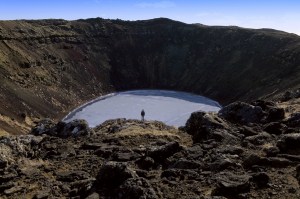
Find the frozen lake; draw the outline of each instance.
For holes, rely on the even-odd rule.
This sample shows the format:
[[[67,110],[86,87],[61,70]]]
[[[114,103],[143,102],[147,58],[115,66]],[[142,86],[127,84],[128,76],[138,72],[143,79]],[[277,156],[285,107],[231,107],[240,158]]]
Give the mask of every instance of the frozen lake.
[[[141,110],[145,109],[145,120],[156,120],[161,121],[169,125],[175,126],[177,127],[185,125],[185,124],[191,113],[200,110],[208,112],[212,111],[217,112],[221,106],[217,102],[202,96],[192,94],[183,92],[159,90],[133,90],[135,91],[130,91],[115,93],[100,97],[76,109],[64,118],[65,123],[75,119],[84,119],[89,122],[90,127],[94,127],[109,119],[123,118],[132,119],[141,119]]]

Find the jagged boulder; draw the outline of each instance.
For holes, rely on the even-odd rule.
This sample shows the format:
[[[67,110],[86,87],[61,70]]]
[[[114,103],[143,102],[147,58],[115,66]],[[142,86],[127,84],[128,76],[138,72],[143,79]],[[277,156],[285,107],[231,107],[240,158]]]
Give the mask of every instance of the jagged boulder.
[[[118,198],[123,199],[128,199],[126,198],[135,199],[156,199],[160,198],[158,196],[149,182],[144,178],[131,178],[127,180],[126,180],[124,184],[122,184],[118,190]]]
[[[287,126],[292,127],[300,127],[300,113],[293,113],[285,122]]]
[[[36,126],[32,128],[31,133],[35,135],[50,134],[54,133],[52,131],[55,126],[56,126],[56,123],[52,120],[48,118],[41,120]]]
[[[221,141],[225,133],[217,132],[214,130],[218,129],[224,130],[229,129],[229,128],[228,124],[222,119],[217,116],[216,114],[212,113],[207,113],[199,111],[191,114],[190,118],[186,121],[185,129],[188,134],[192,135],[194,143],[195,142],[199,142],[204,139],[212,138],[213,133],[215,132],[215,137]]]
[[[58,136],[61,137],[68,137],[72,136],[75,137],[80,136],[84,136],[92,134],[93,132],[89,127],[87,121],[83,120],[74,120],[68,123],[63,122],[59,122],[56,126],[56,131]]]
[[[70,137],[85,136],[93,134],[94,132],[93,130],[89,128],[87,121],[83,120],[74,120],[70,122],[66,123],[61,121],[56,124],[51,120],[49,119],[43,119],[45,120],[41,120],[32,130],[31,133],[35,135],[40,135],[45,134],[53,136],[61,137],[63,138]]]
[[[182,149],[178,142],[173,142],[157,147],[153,147],[147,152],[149,157],[153,158],[156,161],[154,162],[162,163],[166,160],[165,159],[171,156]]]
[[[295,133],[291,134],[287,134],[282,136],[281,139],[277,142],[277,146],[280,150],[281,152],[286,153],[299,154],[300,150],[300,133]]]
[[[112,189],[117,188],[124,183],[127,179],[132,178],[137,178],[137,176],[134,171],[129,168],[126,163],[113,162],[112,161],[105,163],[100,169],[98,174],[96,178],[97,186],[97,187],[101,188]]]
[[[279,122],[273,122],[266,124],[264,127],[264,131],[265,131],[271,134],[279,135],[284,133],[287,128],[288,127],[284,124]]]
[[[257,172],[259,173],[255,173],[252,175],[251,182],[252,182],[256,184],[257,188],[263,188],[267,186],[270,180],[270,178],[268,174],[264,172]]]
[[[252,123],[256,123],[261,122],[265,114],[261,107],[257,106],[254,106],[250,104],[242,102],[234,102],[224,107],[219,111],[218,116],[227,120],[234,123],[247,124]]]
[[[244,139],[244,142],[250,142],[252,144],[257,145],[261,145],[266,144],[272,140],[273,138],[269,133],[263,132],[257,135],[251,136],[249,136]]]
[[[279,121],[284,119],[285,115],[285,110],[282,108],[278,107],[276,103],[271,101],[257,100],[253,102],[252,101],[251,105],[256,106],[260,106],[265,113],[264,123],[265,122],[274,122]]]
[[[215,189],[213,190],[212,195],[217,196],[223,196],[232,198],[232,197],[236,196],[241,193],[249,192],[250,190],[250,184],[249,179],[250,181],[250,176],[246,174],[241,175],[237,175],[233,173],[229,172],[223,172],[216,176],[216,178],[217,184]]]

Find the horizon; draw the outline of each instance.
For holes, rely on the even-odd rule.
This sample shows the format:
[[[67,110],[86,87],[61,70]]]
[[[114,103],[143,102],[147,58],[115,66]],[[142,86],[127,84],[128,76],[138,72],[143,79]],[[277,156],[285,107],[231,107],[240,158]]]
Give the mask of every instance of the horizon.
[[[295,34],[300,35],[300,25],[298,21],[300,14],[298,11],[300,8],[300,3],[295,0],[287,0],[284,2],[277,0],[266,0],[263,2],[256,0],[249,1],[227,0],[215,0],[207,2],[203,0],[188,0],[184,1],[180,0],[129,0],[125,2],[120,0],[88,0],[84,1],[76,0],[43,0],[45,1],[33,0],[24,1],[18,0],[0,0],[2,3],[0,15],[0,20],[31,20],[54,19],[75,20],[92,18],[117,19],[133,21],[140,20],[147,20],[157,18],[165,18],[189,24],[193,24],[197,23],[209,26],[236,26],[244,28],[257,29],[265,28],[268,29],[273,29]]]

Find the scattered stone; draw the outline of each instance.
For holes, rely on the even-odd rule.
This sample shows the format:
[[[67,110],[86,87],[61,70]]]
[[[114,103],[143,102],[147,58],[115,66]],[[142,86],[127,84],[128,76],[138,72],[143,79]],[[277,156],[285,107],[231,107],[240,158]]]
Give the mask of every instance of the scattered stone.
[[[262,150],[266,153],[266,156],[270,157],[275,156],[280,152],[279,148],[275,146],[269,146],[271,147],[267,147]]]
[[[247,137],[250,136],[254,136],[260,134],[253,129],[251,127],[243,126],[243,127],[239,129],[239,133]]]
[[[37,193],[36,194],[33,198],[34,199],[47,199],[50,195],[50,191],[48,190],[42,191],[44,190],[40,191]]]
[[[97,179],[98,187],[101,188],[105,187],[106,188],[116,188],[118,187],[126,181],[127,179],[132,178],[136,178],[137,176],[134,171],[127,167],[128,166],[124,163],[112,162],[108,162],[101,166],[99,173],[96,178]]]
[[[213,190],[212,195],[214,196],[218,196],[233,197],[241,193],[249,192],[250,190],[250,184],[249,182],[250,176],[245,174],[241,175],[237,175],[229,172],[225,172],[218,174],[218,176],[216,178],[217,184],[215,189]]]
[[[62,171],[60,172],[56,172],[56,174],[57,180],[65,182],[72,182],[76,181],[90,178],[90,176],[87,172],[81,171]]]
[[[149,182],[146,179],[142,178],[131,178],[127,180],[126,179],[125,183],[120,186],[120,189],[119,189],[117,194],[119,198],[141,199],[143,198],[146,199],[157,199],[159,198]]]
[[[285,122],[287,126],[292,127],[300,127],[300,113],[293,113]]]
[[[266,119],[267,122],[273,122],[283,120],[285,117],[285,112],[283,108],[274,107],[270,109],[269,109],[267,113],[268,115]]]
[[[89,128],[88,123],[84,120],[74,120],[68,123],[62,122],[58,122],[56,125],[52,120],[48,119],[46,119],[41,121],[32,129],[31,133],[35,135],[40,135],[45,134],[53,136],[56,136],[64,138],[68,137],[89,136],[93,134],[94,134],[93,130]]]
[[[68,123],[60,122],[59,122],[56,127],[57,135],[60,137],[67,137],[71,136],[75,137],[80,136],[85,136],[93,134],[93,132],[89,127],[88,123],[84,120],[74,120]]]
[[[193,140],[195,144],[196,143],[201,141],[205,139],[210,139],[215,129],[228,129],[229,127],[227,123],[222,119],[217,116],[217,115],[212,113],[198,112],[193,112],[190,117],[186,123],[186,125],[185,129],[187,133],[193,136]],[[218,138],[223,139],[223,135],[215,133],[214,135],[218,140]],[[220,131],[223,132],[225,131]]]
[[[261,132],[263,133],[257,134],[259,135],[249,136],[244,139],[244,141],[250,142],[251,144],[258,145],[262,145],[269,142],[273,139],[271,135],[265,132]]]
[[[100,199],[100,197],[98,193],[95,192],[91,194],[87,197],[84,199]]]
[[[173,169],[171,168],[178,169],[200,169],[204,167],[204,166],[201,162],[193,160],[194,161],[182,159],[177,161],[173,164],[169,166],[169,169]]]
[[[264,126],[264,131],[265,131],[271,134],[279,135],[284,133],[286,128],[287,128],[287,126],[279,122],[271,122],[273,123],[269,123]]]
[[[280,150],[282,153],[299,154],[300,150],[300,133],[294,133],[292,134],[287,134],[283,135],[279,141],[277,142],[277,146]]]
[[[112,161],[118,161],[125,162],[133,160],[135,160],[141,157],[141,155],[139,155],[139,154],[132,151],[128,152],[118,152],[112,155]]]
[[[0,155],[0,169],[5,169],[6,168],[8,163],[7,160],[6,160],[2,157]]]
[[[169,143],[159,147],[154,147],[149,150],[147,155],[152,158],[157,162],[162,163],[166,160],[165,159],[171,156],[177,152],[178,152],[182,149],[178,142],[173,142]]]
[[[45,119],[41,120],[34,128],[33,126],[31,133],[35,135],[50,134],[50,135],[54,133],[52,132],[51,131],[56,124],[50,119]]]
[[[155,162],[153,158],[146,156],[147,157],[143,157],[136,161],[136,162],[139,167],[140,168],[146,170],[150,170],[150,169],[155,167]]]
[[[300,155],[296,155],[284,154],[279,154],[276,156],[280,157],[285,158],[291,161],[300,162]]]
[[[234,123],[246,124],[253,123],[258,123],[263,119],[264,115],[262,108],[258,106],[254,106],[243,102],[235,102],[233,103],[228,105],[224,107],[219,111],[218,116],[227,120]]]
[[[258,189],[259,188],[263,188],[267,187],[268,184],[270,180],[270,177],[264,172],[260,172],[258,173],[254,173],[252,176],[251,181],[255,183]]]
[[[21,192],[24,188],[20,186],[15,186],[9,189],[7,189],[3,192],[5,193],[3,194],[10,195],[14,194],[18,192]]]
[[[300,183],[300,164],[297,165],[295,171],[296,169],[296,176],[295,176],[299,183]]]
[[[249,168],[255,165],[267,167],[280,168],[282,168],[290,166],[296,164],[291,161],[285,158],[275,157],[271,157],[265,158],[267,157],[261,157],[255,154],[251,154],[246,158],[245,159],[243,163],[244,168]]]

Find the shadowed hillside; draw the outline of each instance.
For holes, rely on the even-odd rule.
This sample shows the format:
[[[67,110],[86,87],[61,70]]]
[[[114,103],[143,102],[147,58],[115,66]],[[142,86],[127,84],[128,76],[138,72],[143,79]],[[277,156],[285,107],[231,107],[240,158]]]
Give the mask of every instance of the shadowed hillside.
[[[283,32],[265,29],[259,30],[244,29],[236,27],[214,27],[199,25],[190,25],[166,19],[157,19],[133,22],[117,20],[106,20],[98,18],[94,19],[71,21],[60,20],[14,21],[0,21],[0,101],[0,133],[8,132],[17,134],[27,132],[37,118],[44,117],[59,119],[70,110],[78,105],[98,96],[116,90],[122,90],[142,88],[148,88],[171,89],[192,92],[213,98],[223,104],[238,100],[250,100],[258,98],[272,97],[289,89],[297,88],[300,84],[300,37]]]

